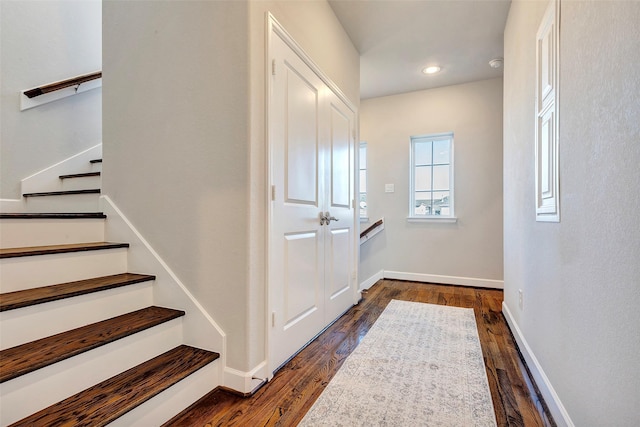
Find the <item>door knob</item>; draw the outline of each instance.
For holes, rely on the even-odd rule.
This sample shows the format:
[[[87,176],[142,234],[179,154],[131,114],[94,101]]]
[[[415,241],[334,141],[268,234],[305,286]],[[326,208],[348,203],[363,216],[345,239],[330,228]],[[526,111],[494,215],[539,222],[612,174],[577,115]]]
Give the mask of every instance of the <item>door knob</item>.
[[[332,220],[335,221],[339,221],[339,219],[335,217],[331,216],[330,212],[326,212],[324,213],[320,212],[319,217],[320,215],[320,225],[329,225]]]

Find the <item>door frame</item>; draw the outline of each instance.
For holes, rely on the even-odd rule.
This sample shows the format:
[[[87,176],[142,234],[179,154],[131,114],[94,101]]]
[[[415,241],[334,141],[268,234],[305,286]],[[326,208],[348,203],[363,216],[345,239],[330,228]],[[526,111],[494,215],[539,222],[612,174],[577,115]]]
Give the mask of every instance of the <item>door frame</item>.
[[[268,379],[272,378],[274,371],[281,366],[272,366],[272,360],[270,347],[272,326],[271,287],[270,281],[272,260],[271,247],[273,211],[272,204],[272,154],[273,146],[271,138],[271,101],[272,85],[271,80],[272,68],[271,59],[273,48],[273,37],[280,37],[301,59],[353,113],[355,118],[354,127],[353,149],[355,154],[359,145],[359,121],[358,110],[340,89],[317,65],[312,59],[277,20],[271,12],[267,12],[265,30],[265,66],[264,70],[265,82],[265,105],[266,173],[265,180],[267,184],[266,210],[267,214],[266,222],[265,291],[265,350]],[[353,305],[357,304],[361,298],[361,293],[358,278],[359,242],[358,233],[354,231],[353,236],[353,272],[354,276]],[[354,172],[354,197],[352,201],[353,208],[353,230],[359,230],[359,218],[356,199],[358,184],[358,174]],[[354,171],[358,171],[358,157],[357,154],[354,158]]]

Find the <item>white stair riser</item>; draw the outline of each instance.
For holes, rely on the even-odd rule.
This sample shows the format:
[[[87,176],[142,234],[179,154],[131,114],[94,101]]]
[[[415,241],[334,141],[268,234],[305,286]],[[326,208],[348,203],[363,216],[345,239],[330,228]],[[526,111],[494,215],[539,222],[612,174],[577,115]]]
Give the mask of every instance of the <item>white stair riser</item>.
[[[40,246],[73,243],[82,243],[104,241],[104,219],[0,219],[0,248],[10,248],[32,246]]]
[[[0,346],[2,350],[69,330],[110,318],[153,305],[152,282],[150,281],[85,295],[8,311],[0,313]]]
[[[127,248],[47,255],[34,256],[0,259],[0,270],[1,286],[0,291],[4,293],[44,286],[127,272]]]
[[[101,176],[90,176],[88,177],[83,177],[67,178],[63,179],[57,178],[49,182],[34,189],[25,190],[25,186],[22,187],[23,193],[36,192],[47,192],[62,191],[77,190],[101,188]],[[77,173],[92,172],[96,171],[91,170],[87,169]]]
[[[32,197],[24,198],[23,207],[21,211],[38,213],[47,212],[95,212],[99,211],[99,200],[100,194],[77,194],[75,195],[64,195],[52,196]]]
[[[111,427],[144,427],[161,425],[211,391],[220,384],[218,359],[190,375],[167,390],[122,416],[107,426]]]
[[[120,373],[169,350],[182,342],[182,332],[181,319],[174,320],[65,360],[55,364],[0,384],[0,425],[8,425],[85,389],[95,384]]]
[[[58,187],[55,189],[47,189],[42,191],[66,191],[71,190],[90,189],[101,188],[101,176],[90,176],[88,177],[82,177],[59,179],[60,182]],[[93,172],[92,170],[87,172]]]

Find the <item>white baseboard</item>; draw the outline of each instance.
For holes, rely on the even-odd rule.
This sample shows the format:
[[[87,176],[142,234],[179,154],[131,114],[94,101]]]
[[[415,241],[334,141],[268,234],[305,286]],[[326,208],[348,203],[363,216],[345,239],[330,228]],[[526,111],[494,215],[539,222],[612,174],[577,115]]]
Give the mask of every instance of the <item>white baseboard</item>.
[[[374,285],[377,281],[384,278],[384,271],[380,270],[369,278],[364,281],[364,282],[360,283],[360,291],[365,290],[369,288]]]
[[[538,388],[540,391],[554,420],[558,426],[574,427],[575,426],[568,413],[562,403],[532,350],[529,346],[510,311],[506,303],[503,300],[502,311],[515,339],[519,349],[523,356]]]
[[[240,392],[244,394],[248,394],[252,392],[261,385],[266,382],[269,376],[267,362],[263,361],[253,369],[247,372],[240,371],[232,368],[226,367],[224,370],[224,377],[223,382],[224,386]]]
[[[466,286],[487,288],[502,289],[504,288],[504,280],[482,279],[483,278],[462,277],[428,274],[403,272],[384,270],[383,274],[386,279],[406,280],[411,281],[442,284]]]

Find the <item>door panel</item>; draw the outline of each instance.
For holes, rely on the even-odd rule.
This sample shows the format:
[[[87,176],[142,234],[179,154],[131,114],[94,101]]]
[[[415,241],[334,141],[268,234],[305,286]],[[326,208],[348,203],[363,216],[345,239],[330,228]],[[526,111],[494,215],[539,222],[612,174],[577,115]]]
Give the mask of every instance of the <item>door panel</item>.
[[[330,167],[331,173],[331,206],[336,207],[349,208],[351,201],[351,189],[350,168],[351,160],[350,146],[352,130],[352,124],[349,120],[332,101],[330,113],[331,133],[330,137],[331,145]]]
[[[296,323],[311,315],[323,305],[320,296],[324,290],[320,288],[319,278],[323,276],[320,274],[318,262],[319,258],[317,252],[319,245],[319,236],[315,230],[310,232],[285,235],[285,266],[286,270],[283,296],[285,301],[284,312],[284,330],[288,329]]]
[[[351,259],[351,255],[349,251],[351,245],[349,244],[352,237],[350,228],[335,228],[329,232],[329,247],[327,253],[330,257],[329,261],[330,263],[328,270],[329,271],[328,296],[328,300],[334,300],[350,288],[350,277],[351,271],[350,267]]]
[[[286,98],[286,132],[285,136],[286,152],[285,165],[286,179],[286,200],[290,203],[303,203],[318,206],[318,120],[319,88],[313,85],[318,82],[310,82],[294,68],[295,64],[286,63],[286,80],[285,84]]]

